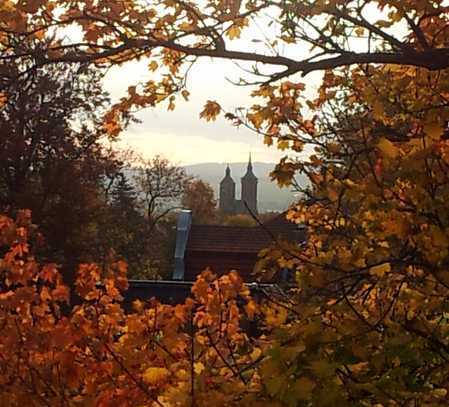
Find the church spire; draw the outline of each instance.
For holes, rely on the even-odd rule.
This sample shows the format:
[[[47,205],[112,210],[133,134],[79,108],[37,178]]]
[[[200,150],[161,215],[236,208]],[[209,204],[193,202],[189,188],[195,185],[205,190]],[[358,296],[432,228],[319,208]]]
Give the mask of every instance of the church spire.
[[[253,171],[251,155],[250,153],[249,157],[246,174],[241,178],[242,194],[242,200],[249,208],[252,213],[257,213],[257,186],[258,180]]]
[[[252,158],[250,152],[249,157],[248,163],[247,165],[247,169],[246,173],[242,179],[246,179],[257,180],[257,178],[253,172]]]
[[[252,164],[251,153],[249,153],[249,159],[247,167],[247,171],[250,172],[252,172],[253,166],[252,168]]]
[[[235,183],[231,176],[231,172],[229,164],[228,164],[225,171],[225,177],[221,180],[220,184],[219,201],[219,208],[225,213],[234,213],[235,201]]]

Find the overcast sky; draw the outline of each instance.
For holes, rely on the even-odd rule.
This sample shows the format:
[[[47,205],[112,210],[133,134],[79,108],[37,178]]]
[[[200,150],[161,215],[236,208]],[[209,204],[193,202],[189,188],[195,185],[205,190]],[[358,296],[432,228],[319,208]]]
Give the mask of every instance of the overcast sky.
[[[250,151],[254,161],[269,162],[277,162],[285,153],[279,151],[274,147],[268,147],[262,143],[264,138],[244,128],[236,128],[229,122],[222,118],[214,122],[207,122],[198,116],[207,100],[217,100],[228,112],[239,106],[250,106],[255,103],[249,95],[254,88],[237,86],[228,82],[226,78],[237,81],[241,76],[249,78],[233,61],[204,58],[198,61],[189,73],[188,88],[190,95],[189,102],[178,100],[175,111],[166,111],[166,105],[146,109],[138,114],[141,123],[131,125],[122,135],[120,143],[124,146],[130,146],[148,158],[158,153],[179,164],[188,164],[210,162],[238,162],[247,161]],[[124,95],[129,85],[152,78],[145,65],[145,61],[131,63],[110,70],[105,80],[106,89],[110,92],[114,99]],[[230,42],[230,47],[235,49],[242,48],[262,52],[267,52],[261,40],[266,36],[275,36],[276,25],[268,27],[268,24],[259,24],[246,29],[239,40]],[[321,73],[307,76],[310,93],[317,87]],[[287,55],[305,51],[292,46],[288,49],[281,45],[280,53]],[[254,38],[261,42],[253,42]],[[251,68],[249,63],[245,68]]]
[[[216,122],[207,122],[198,116],[207,100],[217,100],[228,112],[239,106],[249,106],[254,103],[250,96],[251,88],[237,86],[228,82],[226,78],[237,80],[244,73],[230,61],[207,59],[199,60],[189,74],[188,88],[190,95],[188,103],[179,98],[174,111],[167,111],[167,104],[139,112],[137,116],[142,122],[133,124],[121,134],[120,145],[131,147],[148,158],[158,153],[179,164],[188,164],[210,162],[238,162],[247,161],[250,151],[254,161],[269,162],[276,162],[284,153],[263,144],[263,137],[243,127],[237,128],[221,117]],[[105,78],[105,86],[115,100],[124,95],[128,87],[151,77],[143,61],[139,63],[130,63],[124,66],[112,69]],[[311,75],[308,81],[318,85],[317,75]],[[312,85],[310,91],[317,87]]]
[[[147,108],[139,113],[138,118],[143,122],[133,124],[123,132],[120,141],[121,147],[129,146],[144,156],[149,157],[160,154],[179,164],[188,164],[210,162],[239,162],[246,161],[251,151],[254,161],[275,162],[285,154],[274,147],[268,147],[263,144],[263,137],[259,136],[247,129],[234,127],[227,121],[221,118],[214,122],[207,122],[199,118],[199,114],[207,100],[217,100],[228,112],[239,106],[251,106],[254,102],[249,96],[251,88],[232,85],[226,78],[237,81],[241,77],[248,76],[231,61],[203,58],[197,62],[189,74],[188,89],[191,95],[188,103],[178,99],[175,111],[166,111],[166,104],[153,108]],[[150,79],[152,74],[146,67],[147,62],[143,60],[110,69],[104,81],[105,86],[115,100],[125,95],[128,87]],[[229,49],[243,49],[267,53],[263,39],[279,37],[280,27],[276,24],[267,24],[274,17],[267,13],[244,30],[240,39],[232,41],[226,39]],[[300,59],[310,55],[309,46],[304,44],[286,44],[281,41],[276,47],[279,54],[289,57]],[[307,86],[305,94],[312,98],[320,83],[322,72],[315,72],[301,79]],[[79,37],[81,31],[74,26],[66,29],[65,34],[69,40]],[[374,7],[368,7],[369,15],[364,16],[369,20],[377,20],[382,14]],[[365,46],[363,41],[354,40],[353,48],[362,50]],[[247,63],[246,68],[252,67]],[[265,71],[270,68],[264,67]]]
[[[243,128],[237,129],[224,119],[220,119],[215,122],[207,122],[199,118],[199,114],[205,102],[209,99],[215,99],[228,108],[249,102],[248,89],[238,88],[226,82],[225,76],[235,69],[230,61],[213,61],[204,59],[198,63],[189,75],[188,88],[191,94],[189,102],[178,99],[175,111],[167,111],[166,104],[153,108],[148,108],[138,113],[138,117],[143,123],[132,124],[122,135],[121,144],[130,146],[146,156],[161,154],[174,161],[184,164],[207,162],[232,162],[245,161],[250,150],[256,160],[268,162],[276,161],[279,156],[275,149],[264,146],[261,137]],[[146,78],[149,74],[144,63],[132,63],[109,72],[104,83],[114,99],[124,95],[128,86]]]

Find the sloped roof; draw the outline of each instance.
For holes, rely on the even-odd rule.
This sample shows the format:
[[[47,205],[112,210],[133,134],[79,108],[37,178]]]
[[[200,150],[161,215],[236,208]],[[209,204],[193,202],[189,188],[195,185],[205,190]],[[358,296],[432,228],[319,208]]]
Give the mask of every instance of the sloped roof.
[[[262,226],[245,227],[235,226],[209,225],[191,225],[187,247],[187,251],[190,251],[257,253],[262,249],[271,245],[274,241],[273,237],[280,238],[284,238],[293,240],[298,238],[303,239],[298,233],[297,225],[285,219],[285,214],[282,214],[267,222]]]
[[[209,225],[192,225],[187,246],[187,250],[194,251],[227,252],[257,253],[263,248],[270,245],[272,242],[271,238],[265,230],[259,227],[245,227],[231,226]]]

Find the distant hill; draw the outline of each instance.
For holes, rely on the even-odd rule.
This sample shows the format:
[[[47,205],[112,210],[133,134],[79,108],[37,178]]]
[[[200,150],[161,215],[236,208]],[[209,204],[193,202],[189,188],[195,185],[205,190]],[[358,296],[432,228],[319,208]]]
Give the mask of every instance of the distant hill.
[[[287,208],[289,204],[293,202],[295,198],[292,190],[288,188],[279,188],[276,183],[270,180],[269,173],[274,169],[275,163],[265,163],[255,162],[253,165],[253,171],[258,178],[258,194],[259,212],[276,211],[281,211]],[[218,200],[219,184],[225,173],[226,163],[204,163],[197,164],[185,166],[186,172],[190,175],[195,176],[210,184],[214,188],[215,196]],[[246,173],[247,163],[230,163],[231,174],[236,184],[236,194],[238,199],[240,199],[240,178]],[[299,183],[303,179],[304,186],[306,183],[306,178],[299,178]]]

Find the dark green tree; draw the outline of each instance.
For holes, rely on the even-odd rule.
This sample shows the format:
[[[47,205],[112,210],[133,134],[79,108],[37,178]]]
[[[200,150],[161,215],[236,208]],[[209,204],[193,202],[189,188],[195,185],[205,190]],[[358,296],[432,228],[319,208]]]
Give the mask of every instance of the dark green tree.
[[[123,172],[119,174],[118,179],[113,188],[111,195],[111,207],[117,212],[126,215],[134,215],[138,212],[137,199],[137,193],[132,185],[126,176]]]
[[[0,209],[12,215],[22,208],[31,208],[34,222],[39,224],[46,237],[46,245],[42,248],[49,260],[72,265],[79,261],[99,260],[102,237],[99,233],[98,222],[106,205],[104,192],[107,178],[113,177],[120,167],[114,151],[105,149],[102,142],[107,136],[102,124],[102,117],[109,105],[109,95],[103,91],[101,83],[102,74],[96,69],[78,64],[62,63],[34,69],[31,59],[18,59],[14,62],[1,62],[0,69],[1,90],[8,100],[0,109],[0,132],[2,139],[0,146]],[[45,54],[46,40],[36,46],[36,58]],[[25,48],[28,44],[17,42],[16,46]]]

